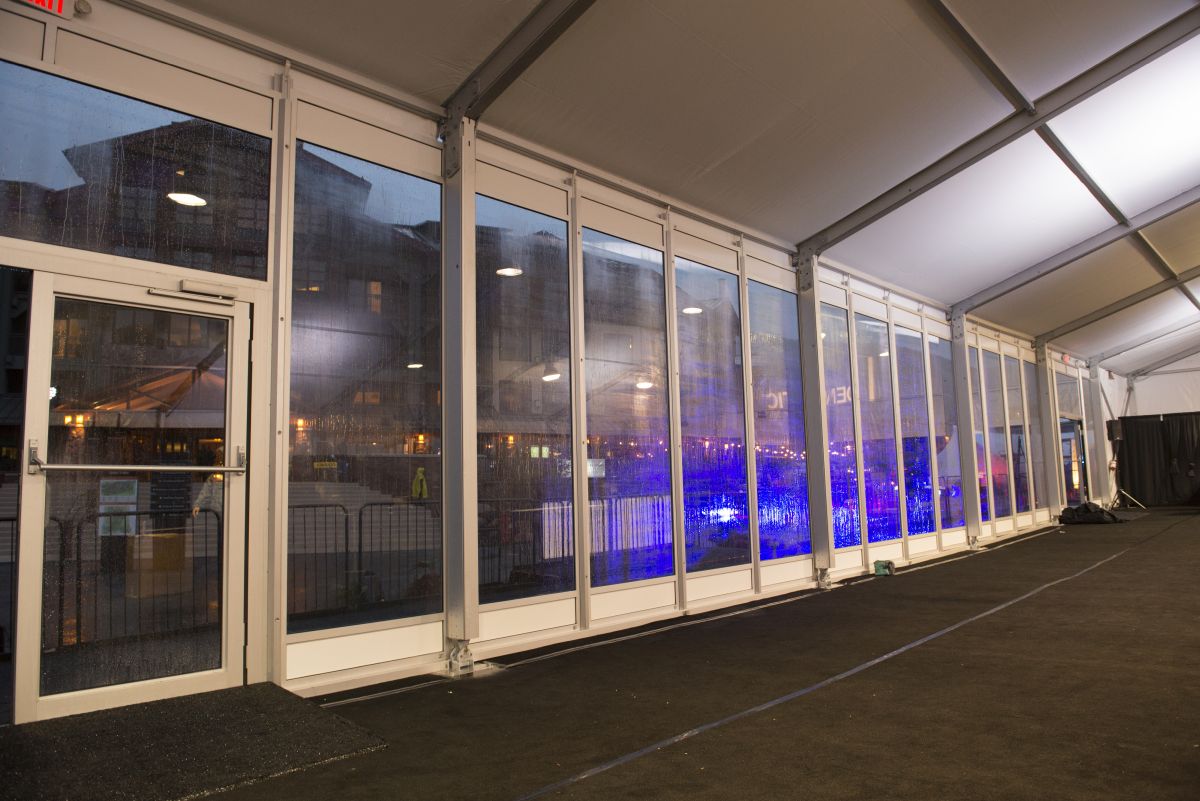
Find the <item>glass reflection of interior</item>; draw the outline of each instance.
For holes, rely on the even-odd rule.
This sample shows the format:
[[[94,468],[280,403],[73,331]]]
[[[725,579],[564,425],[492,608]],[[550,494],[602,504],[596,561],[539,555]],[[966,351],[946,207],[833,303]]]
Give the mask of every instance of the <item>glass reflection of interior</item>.
[[[1003,356],[1008,406],[1009,436],[1011,448],[1013,487],[1015,502],[1015,511],[1019,513],[1029,512],[1031,508],[1030,490],[1028,466],[1028,455],[1020,362],[1015,357]]]
[[[898,381],[905,494],[905,513],[908,535],[917,535],[936,531],[936,520],[931,473],[931,454],[925,374],[925,358],[922,335],[918,332],[896,325],[895,330],[897,377]]]
[[[821,323],[826,401],[831,498],[835,548],[861,545],[862,538],[860,523],[849,336],[847,311],[828,304],[821,304]]]
[[[988,433],[988,443],[990,448],[993,510],[995,518],[1007,517],[1012,514],[1012,504],[1010,494],[1008,456],[1008,434],[1005,424],[1005,398],[1001,375],[1000,354],[987,350],[982,351]]]
[[[202,467],[225,464],[228,322],[217,318],[59,297],[55,302],[46,461],[52,464],[113,466],[104,472],[54,472],[47,475],[42,610],[41,693],[51,694],[218,668],[221,662],[224,483],[222,474],[123,470],[122,465]]]
[[[666,355],[667,351],[664,258],[660,251],[584,227],[583,232],[585,375],[587,418],[587,470],[590,509],[592,585],[603,586],[670,575],[674,572]]]
[[[1077,506],[1088,499],[1088,484],[1084,442],[1083,425],[1080,420],[1061,417],[1059,425],[1060,431],[1061,458],[1066,494],[1066,502],[1068,506]]]
[[[859,407],[861,428],[863,475],[868,542],[874,543],[899,538],[902,534],[900,515],[900,493],[896,450],[894,409],[891,375],[891,357],[887,323],[861,314],[854,314],[858,371]]]
[[[942,528],[954,528],[965,524],[965,517],[962,476],[957,419],[957,398],[954,380],[950,341],[928,334],[931,382],[933,397],[934,432],[934,444],[937,451],[938,489]]]
[[[750,562],[750,537],[746,463],[741,318],[737,276],[681,258],[675,258],[677,319],[680,359],[680,399],[683,465],[684,525],[688,571],[698,571]]]
[[[811,553],[806,452],[797,298],[789,292],[752,281],[749,285],[749,309],[756,468],[760,550],[760,559],[767,560]]]
[[[1046,508],[1048,504],[1048,496],[1045,485],[1044,452],[1041,429],[1041,396],[1038,390],[1038,376],[1036,364],[1022,361],[1026,397],[1029,416],[1029,454],[1032,479],[1033,505],[1037,508]]]
[[[985,427],[983,401],[980,376],[980,356],[978,348],[971,346],[968,350],[974,436],[976,447],[976,466],[978,490],[980,499],[981,519],[984,523],[990,520],[991,511],[988,482],[989,469],[987,463],[984,432]]]
[[[0,60],[0,106],[6,115],[0,134],[0,233],[6,236],[224,274],[266,279],[271,148],[269,139]]]
[[[441,361],[440,308],[441,250],[440,187],[435,183],[306,143],[300,143],[296,161],[291,328],[288,518],[288,630],[294,632],[436,613],[442,606]]]
[[[13,669],[20,499],[21,459],[24,442],[24,422],[26,371],[30,314],[31,272],[0,266],[0,356],[4,359],[5,369],[0,372],[0,725],[12,723]]]
[[[570,590],[575,586],[572,502],[569,264],[564,221],[483,196],[477,196],[476,225],[479,560],[480,602],[490,602]]]

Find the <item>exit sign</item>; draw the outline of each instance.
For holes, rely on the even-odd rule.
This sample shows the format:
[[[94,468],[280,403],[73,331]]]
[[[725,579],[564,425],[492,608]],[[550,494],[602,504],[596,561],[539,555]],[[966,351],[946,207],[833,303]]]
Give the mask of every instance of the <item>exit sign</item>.
[[[33,7],[64,18],[72,18],[74,9],[74,0],[16,0],[24,5]]]

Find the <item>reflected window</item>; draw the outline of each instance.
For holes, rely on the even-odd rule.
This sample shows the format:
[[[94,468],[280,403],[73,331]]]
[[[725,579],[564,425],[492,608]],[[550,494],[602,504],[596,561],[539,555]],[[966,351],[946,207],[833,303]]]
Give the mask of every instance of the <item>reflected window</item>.
[[[895,326],[897,376],[899,395],[905,494],[905,513],[908,535],[915,535],[936,531],[936,522],[931,471],[931,451],[929,433],[929,418],[925,376],[925,357],[921,332]]]
[[[855,328],[858,374],[858,392],[861,429],[863,476],[868,542],[879,542],[899,538],[902,534],[900,519],[899,482],[897,464],[890,350],[887,323],[861,314],[855,314]]]
[[[664,259],[663,252],[586,228],[582,235],[585,303],[584,322],[587,425],[587,470],[590,509],[592,585],[601,586],[671,575],[674,571],[666,356],[667,350]]]
[[[1083,419],[1082,403],[1078,378],[1073,375],[1067,375],[1054,370],[1053,375],[1055,376],[1059,417],[1080,421]]]
[[[288,631],[303,631],[439,612],[442,605],[440,245],[440,187],[435,183],[304,142],[297,149],[292,294],[288,517]]]
[[[1029,454],[1026,436],[1025,416],[1022,386],[1022,373],[1019,360],[1010,356],[1004,356],[1004,370],[1005,376],[1009,426],[1009,438],[1011,450],[1013,486],[1016,512],[1021,513],[1030,511],[1031,507],[1028,461]]]
[[[976,464],[978,490],[980,499],[981,519],[984,523],[990,520],[991,507],[989,501],[988,472],[984,432],[985,428],[983,403],[980,373],[979,348],[972,346],[968,350],[974,436],[976,447]]]
[[[270,139],[0,60],[0,108],[5,109],[5,124],[0,127],[0,235],[230,275],[266,280],[271,149]]]
[[[957,410],[957,396],[954,380],[950,341],[928,334],[931,382],[933,395],[934,447],[937,452],[938,484],[941,524],[943,528],[954,528],[965,524],[962,471],[961,466]]]
[[[680,366],[680,389],[685,539],[688,571],[698,571],[750,562],[750,537],[746,463],[741,318],[737,276],[681,258],[675,258],[675,270]]]
[[[477,196],[476,214],[478,481],[479,571],[480,601],[484,603],[575,589],[575,573],[572,501],[569,266],[566,222],[484,196]]]
[[[1001,375],[1000,355],[985,349],[982,353],[986,405],[988,440],[990,452],[990,469],[992,480],[992,491],[993,511],[996,518],[1007,517],[1012,514],[1009,479],[1008,454],[1008,435],[1005,424],[1005,398]]]
[[[1034,508],[1046,508],[1048,504],[1048,496],[1045,484],[1044,457],[1041,410],[1041,395],[1038,389],[1038,369],[1036,364],[1022,361],[1022,365],[1029,416],[1029,449],[1032,479]]]
[[[847,312],[841,308],[823,303],[821,307],[821,330],[825,385],[831,497],[835,548],[861,545],[861,529],[860,525],[850,347]]]
[[[752,280],[749,284],[749,314],[751,337],[751,356],[760,552],[760,559],[766,560],[811,553],[806,454],[797,298],[791,293]]]

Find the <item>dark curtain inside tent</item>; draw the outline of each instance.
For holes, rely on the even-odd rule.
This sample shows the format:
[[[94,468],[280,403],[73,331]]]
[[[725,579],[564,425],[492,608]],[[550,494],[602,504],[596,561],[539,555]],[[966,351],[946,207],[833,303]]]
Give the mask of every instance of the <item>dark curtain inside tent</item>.
[[[1200,413],[1121,417],[1123,437],[1118,450],[1118,481],[1121,488],[1147,506],[1200,505]]]

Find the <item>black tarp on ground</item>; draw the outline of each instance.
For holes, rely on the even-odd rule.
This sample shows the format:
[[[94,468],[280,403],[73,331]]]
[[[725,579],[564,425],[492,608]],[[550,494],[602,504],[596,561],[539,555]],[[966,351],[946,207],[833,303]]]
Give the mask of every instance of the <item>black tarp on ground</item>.
[[[1121,417],[1123,438],[1117,449],[1119,486],[1143,504],[1150,506],[1200,505],[1200,413]]]

